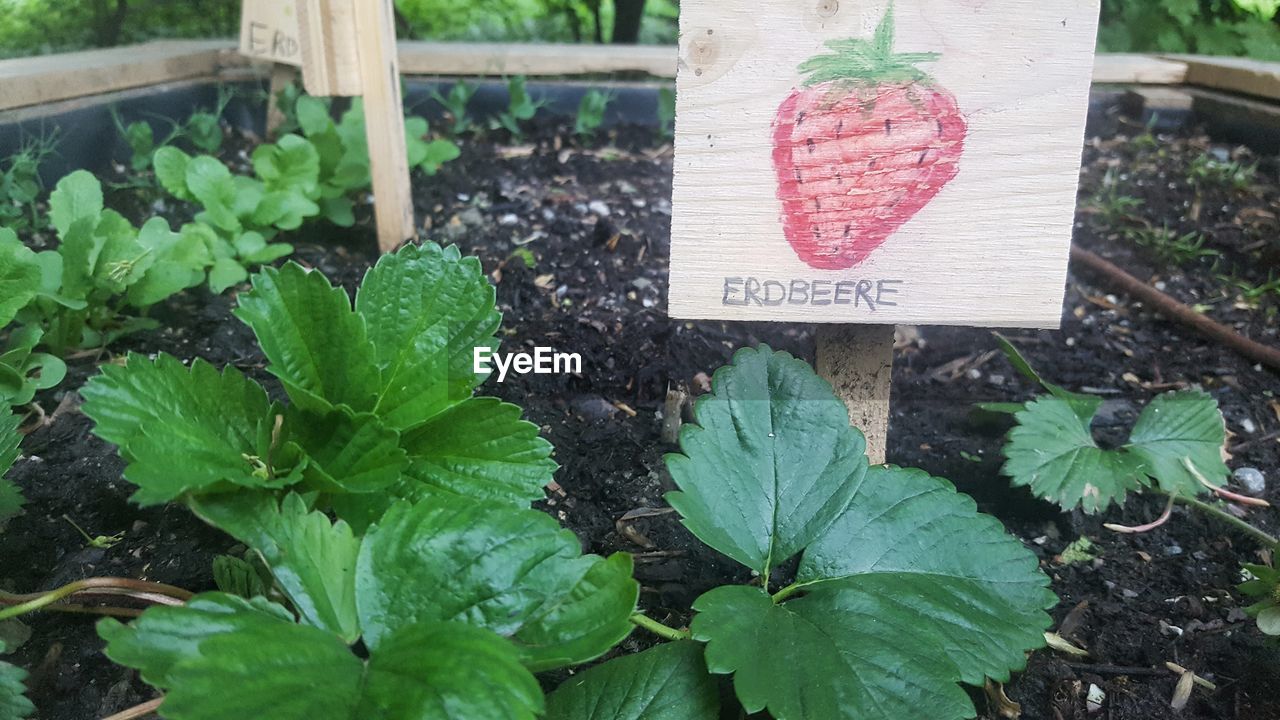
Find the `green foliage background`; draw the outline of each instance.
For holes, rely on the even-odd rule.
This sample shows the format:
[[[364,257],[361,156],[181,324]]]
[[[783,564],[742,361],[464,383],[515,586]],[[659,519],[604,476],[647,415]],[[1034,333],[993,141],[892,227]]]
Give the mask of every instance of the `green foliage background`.
[[[642,43],[673,43],[677,35],[678,0],[396,0],[400,36],[413,39],[567,42],[606,42],[633,37]],[[232,37],[238,32],[239,0],[0,0],[0,58],[132,43],[156,38]],[[1104,0],[1099,46],[1102,51],[1192,53],[1247,56],[1280,61],[1280,0]],[[639,28],[624,28],[626,9],[644,6]]]

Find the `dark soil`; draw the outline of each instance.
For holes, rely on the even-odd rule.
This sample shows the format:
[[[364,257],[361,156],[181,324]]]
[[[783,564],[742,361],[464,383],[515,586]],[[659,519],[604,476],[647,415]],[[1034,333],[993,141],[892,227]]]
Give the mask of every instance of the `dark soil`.
[[[705,392],[707,377],[739,347],[764,342],[813,360],[811,326],[674,322],[665,315],[672,155],[648,130],[628,129],[585,147],[560,126],[543,125],[522,146],[479,140],[464,142],[464,156],[433,178],[416,177],[415,200],[428,237],[457,243],[490,270],[505,317],[506,348],[540,345],[583,354],[581,376],[526,376],[488,385],[484,391],[522,405],[556,447],[561,469],[543,507],[577,533],[589,551],[635,553],[646,612],[672,625],[686,623],[693,599],[712,586],[749,579],[739,567],[699,545],[665,509],[661,411],[669,388]],[[1063,512],[1012,489],[998,471],[1005,424],[972,413],[975,402],[1024,400],[1036,392],[998,355],[992,334],[978,329],[901,328],[888,459],[949,478],[1000,519],[1040,557],[1062,602],[1052,611],[1056,630],[1091,654],[1080,661],[1040,650],[1005,689],[1027,720],[1209,718],[1280,719],[1280,651],[1241,613],[1239,562],[1261,559],[1249,538],[1179,508],[1169,526],[1141,536],[1120,536],[1102,529],[1102,521],[1139,524],[1160,514],[1160,501],[1140,498],[1098,517]],[[39,400],[54,419],[28,436],[14,476],[31,503],[0,537],[0,588],[28,592],[99,574],[143,578],[203,591],[212,588],[210,560],[234,544],[178,508],[137,510],[112,448],[93,437],[73,393],[96,368],[129,350],[234,364],[270,385],[252,335],[230,315],[234,299],[190,292],[162,309],[163,329],[124,340],[106,356],[77,359],[65,387]],[[1205,152],[1225,153],[1251,164],[1255,159],[1189,131],[1135,142],[1124,134],[1088,142],[1076,241],[1257,339],[1275,344],[1280,290],[1246,299],[1243,286],[1264,286],[1279,257],[1276,159],[1264,159],[1246,187],[1189,187],[1189,167]],[[1060,331],[1012,333],[1012,339],[1050,380],[1106,397],[1099,434],[1122,438],[1144,404],[1158,392],[1197,384],[1219,400],[1233,434],[1231,467],[1255,467],[1273,476],[1265,497],[1280,503],[1278,377],[1110,292],[1098,277],[1072,272]],[[91,720],[155,697],[136,675],[105,660],[89,618],[39,613],[25,618],[34,632],[12,659],[33,671],[33,698],[46,720]],[[374,257],[367,216],[356,231],[317,230],[296,236],[297,258],[353,288]],[[1204,232],[1213,256],[1188,258],[1139,244],[1124,229],[1149,227]],[[1178,677],[1164,666],[1173,661],[1218,684],[1216,693],[1198,689],[1180,715],[1168,708]],[[1121,193],[1142,201],[1120,213],[1101,211],[1095,197],[1113,166]],[[1097,543],[1097,560],[1063,567],[1055,556],[1082,535]],[[89,548],[64,514],[93,535],[125,535],[110,549]],[[1092,684],[1106,692],[1102,712],[1088,715],[1084,698]],[[1274,510],[1251,510],[1248,519],[1274,532],[1280,529]],[[982,717],[997,717],[980,691],[973,692]],[[627,649],[652,642],[637,632]],[[151,202],[134,198],[138,214]]]

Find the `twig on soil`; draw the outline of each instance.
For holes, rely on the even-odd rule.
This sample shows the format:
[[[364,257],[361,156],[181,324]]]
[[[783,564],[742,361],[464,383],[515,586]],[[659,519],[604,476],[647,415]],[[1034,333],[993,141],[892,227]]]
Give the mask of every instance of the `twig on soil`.
[[[636,613],[631,616],[631,622],[636,625],[662,638],[673,641],[685,640],[690,639],[691,635],[688,630],[681,630],[669,627],[640,613]]]
[[[1208,337],[1252,360],[1280,371],[1280,350],[1252,340],[1217,322],[1134,277],[1103,258],[1074,244],[1071,249],[1071,257],[1104,276],[1121,291],[1150,304],[1153,308],[1168,318],[1187,325]]]
[[[1159,676],[1163,676],[1166,672],[1160,669],[1136,666],[1121,666],[1105,664],[1096,664],[1077,662],[1067,662],[1064,664],[1071,668],[1095,673],[1099,675]]]
[[[153,714],[158,710],[164,699],[165,698],[161,697],[125,710],[102,719],[103,720],[138,720]]]

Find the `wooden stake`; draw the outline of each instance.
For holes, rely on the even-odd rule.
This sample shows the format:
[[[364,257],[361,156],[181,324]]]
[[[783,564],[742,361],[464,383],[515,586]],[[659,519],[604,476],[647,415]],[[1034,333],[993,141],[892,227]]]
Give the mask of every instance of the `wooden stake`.
[[[285,117],[279,106],[279,95],[290,83],[296,80],[298,73],[294,67],[282,64],[275,64],[272,68],[269,91],[269,95],[266,122],[266,135],[269,139],[274,137],[278,128],[284,123]]]
[[[817,337],[817,372],[831,383],[836,393],[848,406],[852,425],[863,431],[867,441],[867,454],[872,465],[883,464],[886,458],[893,357],[894,326],[846,325],[819,325]]]
[[[361,0],[354,4],[359,53],[359,70],[363,91],[365,116],[380,250],[390,253],[416,234],[409,176],[403,107],[395,34],[393,0]]]

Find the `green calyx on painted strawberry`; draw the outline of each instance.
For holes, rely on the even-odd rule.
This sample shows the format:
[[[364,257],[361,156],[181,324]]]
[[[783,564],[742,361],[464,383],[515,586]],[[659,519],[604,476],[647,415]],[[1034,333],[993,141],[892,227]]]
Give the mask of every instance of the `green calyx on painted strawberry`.
[[[846,270],[860,263],[924,208],[958,173],[968,127],[954,96],[918,66],[941,57],[936,53],[895,53],[895,22],[892,4],[871,38],[828,41],[831,53],[814,57],[798,67],[805,80],[780,106],[774,125],[774,162],[785,237],[801,259],[813,269]]]

